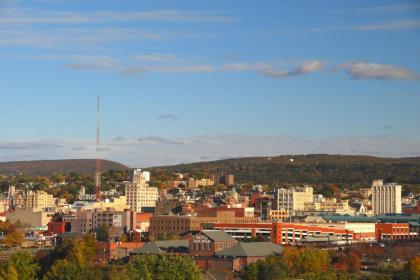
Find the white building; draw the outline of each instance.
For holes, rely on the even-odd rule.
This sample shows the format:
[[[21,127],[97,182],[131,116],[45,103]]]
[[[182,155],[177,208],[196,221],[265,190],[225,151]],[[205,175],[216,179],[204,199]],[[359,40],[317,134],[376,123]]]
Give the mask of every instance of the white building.
[[[129,205],[131,209],[137,212],[154,212],[156,202],[158,199],[158,188],[148,186],[148,182],[150,179],[150,172],[141,171],[141,169],[134,170],[133,182],[126,184],[125,192],[127,200],[127,204]]]
[[[374,180],[372,186],[372,206],[373,214],[375,215],[387,213],[401,213],[401,192],[402,188],[401,185],[397,185],[396,183],[384,184],[382,180]]]
[[[375,240],[375,223],[345,223],[345,229],[351,231],[353,231],[355,239],[360,240],[368,241],[372,241]]]
[[[295,187],[287,189],[283,188],[277,189],[274,197],[273,208],[275,210],[287,210],[291,212],[294,211],[304,211],[305,207],[305,203],[313,203],[313,188],[310,186],[305,186],[303,187]]]

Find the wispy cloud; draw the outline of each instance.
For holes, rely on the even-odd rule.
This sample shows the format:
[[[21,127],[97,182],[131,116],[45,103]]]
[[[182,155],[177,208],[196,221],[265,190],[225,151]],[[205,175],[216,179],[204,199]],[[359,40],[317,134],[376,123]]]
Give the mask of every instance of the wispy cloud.
[[[306,154],[317,153],[340,154],[358,154],[395,157],[414,156],[420,156],[420,139],[410,139],[389,135],[339,136],[335,137],[317,138],[300,137],[287,135],[254,135],[232,134],[218,134],[216,135],[200,135],[178,139],[167,138],[160,136],[148,136],[137,139],[124,139],[126,141],[104,140],[101,154],[102,158],[114,160],[134,166],[142,167],[225,158],[232,157],[261,156],[268,156],[290,154]],[[22,160],[81,158],[95,158],[95,142],[88,140],[63,140],[57,139],[53,141],[36,141],[24,142],[6,141],[0,142],[1,155],[0,159],[4,161]]]
[[[356,79],[384,79],[407,80],[413,80],[420,79],[420,75],[408,69],[398,67],[391,65],[371,63],[359,61],[354,61],[341,64],[342,65],[337,66],[337,69],[341,69],[345,71],[351,78]]]
[[[379,23],[373,23],[360,25],[352,27],[350,27],[342,29],[343,30],[347,29],[348,30],[360,31],[381,30],[395,30],[412,29],[416,29],[420,28],[420,20],[404,20],[400,21],[395,21]]]
[[[43,48],[81,49],[101,46],[104,44],[110,44],[145,40],[160,41],[172,35],[168,33],[164,35],[160,33],[144,31],[132,28],[102,28],[82,29],[72,28],[50,29],[38,29],[28,28],[12,29],[4,28],[0,30],[0,45],[13,46],[23,46]]]
[[[116,136],[113,140],[117,142],[125,141],[126,140],[125,137],[121,136]]]
[[[20,142],[17,141],[13,142],[0,142],[0,150],[44,150],[54,148],[63,148],[63,146],[58,144],[43,142],[44,141],[34,142]]]
[[[164,62],[173,61],[177,60],[177,57],[175,55],[165,54],[146,54],[142,55],[139,55],[133,56],[134,61],[135,60],[147,62]]]
[[[313,28],[307,30],[317,32],[330,31],[391,31],[395,30],[395,31],[399,30],[420,29],[420,20],[415,20],[403,20],[393,21],[374,23],[368,23],[357,25],[351,26],[331,27],[327,27]]]
[[[154,73],[197,73],[213,72],[217,70],[214,66],[207,64],[191,64],[189,65],[149,65],[137,67],[136,66],[132,67],[128,67],[124,69],[122,73],[126,75],[138,74],[138,73],[142,74],[147,72]]]
[[[93,24],[117,22],[155,21],[162,22],[162,21],[175,22],[201,22],[230,23],[235,22],[234,18],[227,16],[220,12],[214,11],[191,11],[169,10],[141,11],[122,12],[116,11],[85,12],[59,11],[50,11],[35,9],[13,8],[15,9],[8,9],[0,19],[0,24],[18,25],[37,24],[67,25],[84,24]]]
[[[282,69],[274,61],[244,62],[239,62],[219,65],[205,64],[194,64],[194,60],[185,59],[174,55],[169,56],[157,54],[144,56],[145,61],[137,65],[133,62],[132,57],[117,57],[94,55],[75,54],[71,55],[55,54],[42,55],[16,56],[15,59],[27,59],[45,61],[61,61],[66,68],[71,70],[86,71],[113,72],[125,75],[135,75],[151,73],[174,74],[219,72],[223,73],[230,72],[253,72],[275,78],[283,78],[297,76],[321,71],[325,66],[325,62],[318,60],[308,60],[289,70],[286,68]],[[332,69],[336,71],[343,70],[353,79],[385,79],[408,80],[415,80],[420,79],[420,74],[412,70],[405,68],[387,64],[383,64],[354,60],[337,65]],[[177,116],[169,114],[170,115],[160,115],[158,118],[176,119]],[[165,59],[175,59],[172,61],[165,61]],[[191,63],[186,63],[183,61],[191,61]]]
[[[420,9],[420,5],[416,4],[398,4],[398,5],[378,6],[374,6],[365,8],[361,8],[357,9],[358,14],[359,13],[367,14],[378,13],[396,13],[403,12],[412,11]]]
[[[292,70],[287,70],[267,69],[262,71],[261,73],[268,76],[276,78],[282,78],[291,76],[295,76],[316,72],[322,70],[324,64],[322,61],[316,60],[310,60],[312,61],[307,61],[297,68]]]
[[[185,141],[179,140],[175,140],[158,136],[149,136],[147,137],[140,137],[136,140],[140,143],[149,144],[164,144],[183,145],[188,143]]]
[[[257,71],[262,71],[268,69],[272,67],[271,63],[264,62],[248,63],[240,62],[236,62],[238,63],[232,63],[226,64],[221,66],[221,70],[224,71],[238,72]]]
[[[163,114],[156,117],[159,119],[169,119],[176,120],[180,117],[178,115],[170,114]]]

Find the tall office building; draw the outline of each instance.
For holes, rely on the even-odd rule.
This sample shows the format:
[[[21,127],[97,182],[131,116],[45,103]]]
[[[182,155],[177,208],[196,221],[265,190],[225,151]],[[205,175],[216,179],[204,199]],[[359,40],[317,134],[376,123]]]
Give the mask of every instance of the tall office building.
[[[396,183],[383,184],[383,180],[374,180],[372,186],[372,206],[373,214],[375,215],[387,213],[401,213],[401,189],[402,189],[401,185],[397,185]]]
[[[313,188],[310,186],[305,186],[303,187],[295,187],[286,189],[284,188],[277,189],[275,194],[274,199],[272,206],[274,210],[288,210],[289,212],[300,211],[304,211],[305,207],[305,203],[313,203]]]
[[[135,169],[132,183],[126,183],[125,194],[127,199],[127,203],[131,209],[137,212],[154,212],[156,202],[158,199],[158,188],[148,186],[148,182],[150,178],[150,173],[145,171],[141,171],[141,169]]]

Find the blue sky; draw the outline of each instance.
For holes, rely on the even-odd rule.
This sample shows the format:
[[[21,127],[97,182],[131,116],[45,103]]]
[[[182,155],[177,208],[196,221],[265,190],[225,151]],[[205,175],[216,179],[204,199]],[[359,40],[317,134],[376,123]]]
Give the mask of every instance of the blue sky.
[[[244,156],[319,153],[364,154],[395,157],[420,155],[420,4],[416,1],[164,1],[86,1],[47,0],[26,1],[0,0],[0,85],[1,109],[0,161],[17,160],[94,157],[96,95],[101,97],[102,156],[134,166],[145,166]]]

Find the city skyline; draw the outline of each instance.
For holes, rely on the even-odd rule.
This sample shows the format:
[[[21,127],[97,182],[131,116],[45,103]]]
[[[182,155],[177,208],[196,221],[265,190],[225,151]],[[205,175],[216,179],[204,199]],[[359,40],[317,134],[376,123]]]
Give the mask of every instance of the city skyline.
[[[249,2],[240,6],[222,1],[200,4],[195,1],[112,2],[94,1],[0,1],[0,88],[2,103],[0,161],[95,157],[96,95],[101,97],[102,157],[138,167],[220,159],[231,157],[318,153],[341,154],[358,154],[395,157],[420,156],[420,69],[418,63],[418,47],[420,40],[420,5],[415,1],[354,1],[340,4],[335,1]]]

